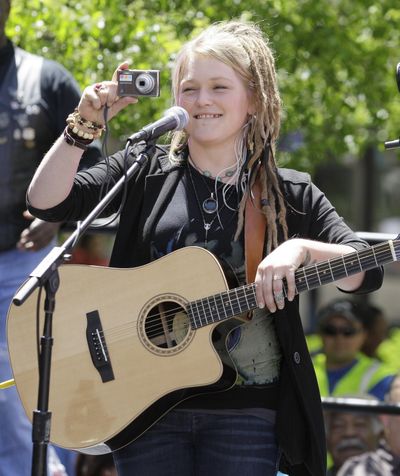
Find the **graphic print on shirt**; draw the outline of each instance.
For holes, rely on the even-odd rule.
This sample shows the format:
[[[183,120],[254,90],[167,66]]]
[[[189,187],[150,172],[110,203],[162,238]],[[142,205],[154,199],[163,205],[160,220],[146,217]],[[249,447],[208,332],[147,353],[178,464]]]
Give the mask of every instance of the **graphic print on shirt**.
[[[237,225],[237,213],[226,207],[220,208],[220,217],[215,219],[212,226],[208,232],[208,239],[205,245],[205,238],[204,221],[195,198],[190,192],[190,183],[183,177],[157,225],[154,232],[156,239],[151,242],[151,259],[155,260],[177,249],[188,246],[198,246],[206,248],[220,260],[224,268],[230,266],[238,280],[237,286],[245,283],[245,273],[243,237],[235,242],[234,237]],[[251,321],[233,330],[228,337],[227,347],[238,372],[237,384],[262,386],[274,383],[278,380],[281,360],[281,351],[276,336],[273,319],[265,310],[255,310]],[[199,173],[194,171],[193,177],[200,193],[204,191],[204,198],[208,192]],[[237,202],[237,192],[231,194],[231,200],[228,204],[233,208]],[[213,187],[213,180],[207,179],[210,183],[209,187]],[[222,203],[222,193],[218,197],[219,203]]]

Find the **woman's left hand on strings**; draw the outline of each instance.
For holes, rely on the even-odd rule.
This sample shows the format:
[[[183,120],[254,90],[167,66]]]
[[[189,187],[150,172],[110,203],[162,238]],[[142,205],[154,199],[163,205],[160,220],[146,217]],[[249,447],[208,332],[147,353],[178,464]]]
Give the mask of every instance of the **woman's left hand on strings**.
[[[274,312],[278,309],[283,309],[286,297],[291,302],[296,295],[295,278],[295,271],[306,261],[308,253],[301,240],[291,239],[282,244],[268,255],[259,265],[257,271],[255,280],[257,301],[260,308],[267,307],[270,312]],[[283,280],[287,282],[284,290]]]

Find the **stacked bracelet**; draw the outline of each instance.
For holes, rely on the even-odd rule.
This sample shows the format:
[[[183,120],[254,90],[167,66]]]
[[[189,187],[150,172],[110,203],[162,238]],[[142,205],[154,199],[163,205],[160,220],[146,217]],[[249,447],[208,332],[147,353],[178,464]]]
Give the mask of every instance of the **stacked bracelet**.
[[[78,136],[74,134],[68,126],[65,129],[63,134],[65,142],[69,145],[77,147],[85,151],[93,140],[94,139],[89,139]]]
[[[102,133],[106,126],[84,119],[76,108],[75,111],[68,116],[67,121],[68,126],[69,130],[69,134],[73,136],[77,136],[79,139],[92,140],[100,137]]]

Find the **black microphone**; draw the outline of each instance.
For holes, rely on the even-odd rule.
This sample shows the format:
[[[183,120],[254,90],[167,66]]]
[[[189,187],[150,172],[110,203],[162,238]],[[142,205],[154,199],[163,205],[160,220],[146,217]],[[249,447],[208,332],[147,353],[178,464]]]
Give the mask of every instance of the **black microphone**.
[[[131,135],[126,141],[132,144],[142,141],[147,141],[158,138],[167,132],[177,130],[182,130],[189,123],[189,116],[186,110],[181,107],[175,106],[164,112],[164,117],[146,126],[139,131]]]

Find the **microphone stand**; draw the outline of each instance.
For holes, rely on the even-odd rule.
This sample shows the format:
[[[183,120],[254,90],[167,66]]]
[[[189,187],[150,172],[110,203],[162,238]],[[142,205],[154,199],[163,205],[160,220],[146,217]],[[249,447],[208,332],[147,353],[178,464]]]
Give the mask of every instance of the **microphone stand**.
[[[33,453],[32,458],[32,476],[47,476],[47,450],[50,439],[51,415],[48,408],[50,385],[51,363],[53,339],[52,334],[52,320],[56,302],[55,296],[59,285],[59,277],[58,268],[70,253],[75,244],[99,215],[103,211],[122,188],[126,180],[130,180],[149,160],[149,151],[154,142],[148,142],[144,151],[140,153],[125,175],[115,184],[81,224],[65,242],[62,246],[55,246],[32,272],[29,277],[13,297],[13,303],[18,306],[22,305],[26,300],[38,287],[43,286],[45,290],[45,301],[44,305],[45,319],[42,336],[40,342],[39,365],[39,378],[37,408],[33,413],[32,430]],[[129,139],[126,148],[130,142]]]
[[[388,150],[398,148],[400,148],[400,139],[396,139],[398,140],[386,141],[384,144],[385,149]]]
[[[385,149],[388,150],[393,149],[400,148],[400,138],[396,140],[386,141],[384,144]],[[400,93],[400,62],[399,62],[396,67],[396,78],[397,86]]]

